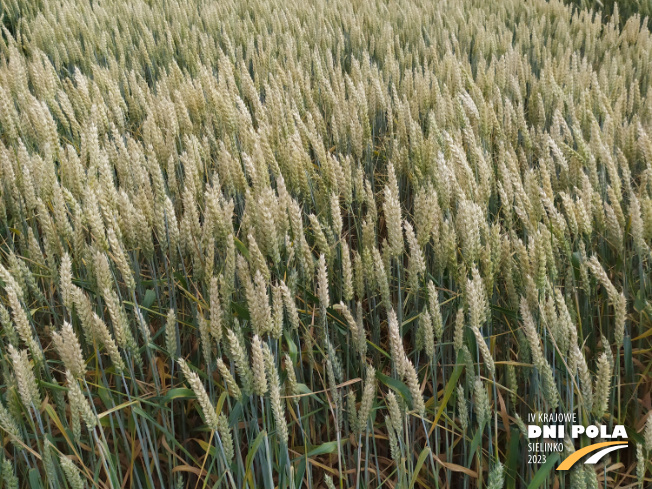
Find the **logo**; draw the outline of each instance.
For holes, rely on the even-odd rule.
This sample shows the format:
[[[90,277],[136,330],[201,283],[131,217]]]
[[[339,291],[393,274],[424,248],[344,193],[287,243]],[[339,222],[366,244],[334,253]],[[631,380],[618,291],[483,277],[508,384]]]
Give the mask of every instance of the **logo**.
[[[588,464],[596,464],[608,453],[624,448],[628,446],[627,433],[623,425],[615,425],[611,431],[606,425],[593,425],[585,426],[577,423],[577,413],[540,413],[528,415],[528,422],[537,424],[528,424],[527,429],[528,439],[535,440],[542,438],[545,442],[532,441],[528,443],[529,463],[546,463],[546,453],[553,452],[561,452],[565,449],[563,440],[569,435],[572,441],[583,435],[592,440],[596,438],[607,439],[623,438],[622,440],[593,443],[574,452],[561,462],[557,470],[564,471],[571,469],[579,460],[588,455],[593,454],[583,463]]]
[[[628,442],[604,442],[602,443],[592,444],[577,451],[572,454],[563,461],[557,469],[562,471],[570,469],[582,457],[597,450],[598,452],[591,456],[584,464],[595,464],[604,456],[608,453],[628,446]]]

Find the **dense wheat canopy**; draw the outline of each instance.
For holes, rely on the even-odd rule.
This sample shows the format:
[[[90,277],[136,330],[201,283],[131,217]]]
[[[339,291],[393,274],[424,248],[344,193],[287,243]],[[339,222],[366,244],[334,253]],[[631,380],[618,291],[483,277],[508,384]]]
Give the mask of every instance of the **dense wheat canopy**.
[[[15,488],[388,488],[652,487],[652,37],[647,19],[575,10],[555,0],[348,1],[246,0],[4,0],[0,5],[0,427],[2,487]],[[555,472],[555,463],[591,440],[561,440],[565,450],[529,464],[526,427],[528,414],[575,413],[582,424],[625,425],[631,445],[595,465],[578,464],[570,472]]]

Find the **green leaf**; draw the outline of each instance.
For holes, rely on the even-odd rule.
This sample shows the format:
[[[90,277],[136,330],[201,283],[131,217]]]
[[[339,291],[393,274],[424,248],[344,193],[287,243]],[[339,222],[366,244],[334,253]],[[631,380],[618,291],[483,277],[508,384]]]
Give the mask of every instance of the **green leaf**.
[[[634,383],[634,368],[633,364],[632,343],[631,337],[628,333],[624,338],[623,344],[624,348],[625,380],[629,383]]]
[[[205,452],[208,452],[211,456],[215,457],[217,455],[216,450],[214,445],[209,445],[206,441],[199,439],[195,439],[195,440]]]
[[[192,390],[187,388],[174,388],[169,390],[168,390],[165,396],[163,396],[161,400],[163,404],[166,404],[172,401],[172,400],[182,398],[186,399],[190,398],[191,399],[197,397]]]
[[[54,383],[52,383],[38,379],[37,382],[43,387],[45,387],[49,389],[61,391],[66,392],[69,390],[65,387]]]
[[[464,364],[460,363],[457,363],[449,380],[447,384],[441,402],[440,400],[439,408],[428,433],[431,434],[437,424],[438,421],[446,407],[449,400],[457,386],[457,382],[461,374],[464,369]]]
[[[422,313],[418,313],[407,319],[401,324],[401,329],[403,330],[404,327],[412,322],[421,317]],[[403,331],[402,334],[403,335],[408,331]]]
[[[173,275],[175,279],[179,282],[182,287],[187,290],[188,286],[186,278],[182,272],[175,272]]]
[[[579,252],[573,252],[571,256],[571,265],[572,263],[574,278],[579,279],[580,268],[581,264],[581,258]]]
[[[416,482],[419,473],[426,459],[430,453],[430,449],[427,447],[422,450],[419,456],[416,464],[414,470],[410,483],[409,488],[412,489]]]
[[[298,349],[296,345],[291,336],[290,331],[286,329],[284,333],[284,337],[286,341],[288,348],[288,353],[292,361],[293,362],[297,362],[298,353]]]
[[[220,396],[216,404],[216,408],[215,409],[217,414],[221,413],[222,409],[227,397],[227,392],[223,391]]]
[[[297,383],[297,390],[299,394],[310,395],[311,398],[321,404],[324,404],[324,401],[318,396],[313,393],[313,392],[306,384],[302,383]]]
[[[391,355],[384,350],[380,347],[368,339],[367,340],[367,345],[368,345],[373,348],[389,360],[391,360]]]
[[[519,447],[520,441],[520,432],[518,428],[511,428],[510,440],[506,458],[506,462],[505,466],[506,474],[507,489],[516,489],[516,482],[518,474]]]
[[[242,305],[235,302],[231,302],[231,308],[232,310],[239,319],[244,320],[249,320],[250,318],[249,312],[247,308],[243,307]]]
[[[153,289],[148,289],[145,294],[144,301],[143,299],[142,306],[147,309],[151,308],[152,305],[156,299],[156,295]]]
[[[548,454],[546,461],[535,474],[526,489],[538,489],[545,481],[559,458],[559,453]]]
[[[96,392],[99,397],[103,402],[104,406],[112,406],[114,403],[113,399],[110,392],[109,391],[104,385],[98,384],[97,385],[97,390]]]
[[[636,296],[633,306],[636,311],[640,313],[645,309],[647,305],[647,301],[642,291],[639,290]]]
[[[313,448],[308,452],[306,456],[310,458],[310,457],[314,457],[320,455],[332,453],[336,453],[337,449],[337,441],[330,441]],[[346,442],[345,440],[340,441],[342,444]]]
[[[243,415],[243,408],[242,403],[238,401],[232,407],[230,413],[228,417],[230,427],[231,426],[235,426]]]
[[[485,424],[479,427],[475,434],[471,443],[469,452],[467,460],[467,466],[471,466],[472,461],[475,454],[482,441],[484,430]]]
[[[491,311],[499,312],[510,318],[514,320],[518,320],[519,318],[518,312],[513,310],[502,307],[495,305],[491,304],[490,307]]]
[[[296,487],[291,488],[294,489],[298,489],[302,487],[304,487],[303,486],[302,482],[305,474],[306,468],[306,459],[302,458],[299,462],[296,472],[295,483],[297,484]]]
[[[652,336],[652,328],[651,328],[644,333],[632,339],[635,341],[637,341],[643,339],[647,337]]]
[[[249,261],[250,257],[249,251],[246,245],[241,241],[237,238],[235,237],[233,238],[235,247],[236,247],[245,258]]]
[[[263,429],[258,435],[254,441],[246,457],[246,469],[245,480],[251,476],[251,467],[255,456],[257,451],[261,444],[267,436],[267,432]]]
[[[28,475],[30,487],[32,489],[42,489],[41,478],[41,476],[38,470],[34,468],[31,468]]]
[[[376,375],[377,379],[382,383],[391,388],[401,395],[408,403],[410,405],[412,405],[412,396],[410,392],[408,387],[402,382],[398,380],[385,375],[378,371],[377,370]]]

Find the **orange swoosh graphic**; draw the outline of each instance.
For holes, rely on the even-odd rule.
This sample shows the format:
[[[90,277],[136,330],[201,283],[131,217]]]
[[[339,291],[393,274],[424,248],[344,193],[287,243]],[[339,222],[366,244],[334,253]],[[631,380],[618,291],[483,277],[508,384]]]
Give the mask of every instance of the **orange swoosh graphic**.
[[[618,441],[614,442],[604,442],[590,445],[579,450],[575,452],[565,459],[559,466],[556,470],[567,470],[571,468],[578,460],[587,454],[608,446],[617,445],[627,445],[629,442]]]

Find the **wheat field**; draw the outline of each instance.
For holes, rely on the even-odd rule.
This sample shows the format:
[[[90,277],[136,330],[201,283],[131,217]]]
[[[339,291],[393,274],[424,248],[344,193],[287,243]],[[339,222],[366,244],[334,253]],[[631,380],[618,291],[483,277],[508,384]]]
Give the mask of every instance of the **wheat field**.
[[[635,13],[623,18],[612,4],[608,15],[553,0],[330,1],[268,0],[2,0],[0,7],[0,424],[2,488],[175,488],[281,489],[294,488],[580,489],[652,487],[652,42],[648,19]],[[595,438],[559,439],[563,450],[530,459],[527,421],[541,413],[571,413],[582,425],[625,426],[630,446],[596,463],[556,472],[557,463]]]

